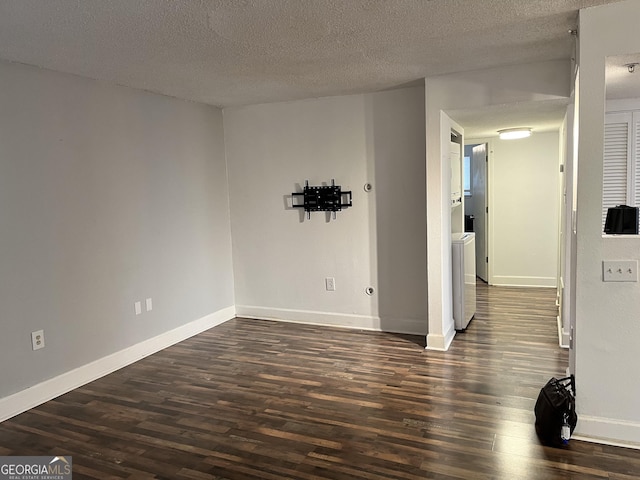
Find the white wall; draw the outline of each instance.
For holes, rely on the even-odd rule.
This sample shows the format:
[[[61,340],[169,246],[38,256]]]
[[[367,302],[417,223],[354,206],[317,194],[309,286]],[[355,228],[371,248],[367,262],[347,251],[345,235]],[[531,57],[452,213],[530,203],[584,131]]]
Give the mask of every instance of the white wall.
[[[605,78],[604,73],[605,56],[640,52],[640,38],[637,34],[637,20],[640,16],[640,2],[632,0],[583,10],[580,15],[580,44],[578,60],[580,70],[578,124],[579,129],[578,152],[576,311],[574,347],[572,351],[578,390],[577,407],[579,416],[578,433],[588,436],[640,443],[640,411],[637,406],[640,395],[640,363],[637,358],[640,347],[640,283],[603,283],[602,278],[602,260],[640,259],[640,238],[603,238],[601,223]]]
[[[411,88],[373,94],[336,97],[224,109],[224,115],[230,191],[237,312],[242,315],[425,334],[427,330],[426,307],[426,242],[424,166],[424,89]],[[335,221],[323,213],[313,213],[308,221],[302,209],[291,209],[290,193],[302,190],[306,179],[312,186],[330,182],[332,178],[345,190],[353,191],[353,206],[338,213]],[[336,292],[325,291],[325,277],[335,277]],[[367,181],[373,184],[373,192],[365,193],[363,187]],[[370,298],[364,292],[369,285],[377,290]]]
[[[560,153],[564,168],[560,184],[560,205],[561,244],[559,248],[560,265],[559,269],[560,317],[561,321],[560,344],[565,348],[569,347],[572,319],[575,315],[575,263],[576,239],[573,221],[575,217],[574,213],[575,167],[576,159],[574,153],[574,143],[577,139],[574,130],[575,96],[568,107],[560,133],[561,149]]]
[[[1,398],[221,310],[234,305],[228,200],[221,110],[126,88],[108,86],[91,80],[30,67],[0,62],[0,259],[0,322]],[[33,352],[30,331],[45,329],[46,348]],[[134,316],[134,302],[153,297],[153,311]]]
[[[558,242],[559,208],[558,202],[559,164],[559,132],[554,132],[534,133],[530,138],[515,140],[494,139],[490,142],[489,189],[489,233],[490,283],[495,285],[518,286],[538,286],[555,287],[557,282],[558,260]]]
[[[534,64],[511,66],[425,78],[427,181],[427,221],[429,226],[427,246],[427,254],[429,297],[428,309],[429,323],[429,334],[426,347],[436,349],[447,349],[449,343],[448,332],[452,323],[451,310],[450,254],[450,209],[447,196],[450,188],[448,174],[443,167],[445,163],[441,146],[441,138],[443,130],[442,111],[477,108],[494,105],[563,98],[570,95],[571,70],[569,61],[548,61]]]

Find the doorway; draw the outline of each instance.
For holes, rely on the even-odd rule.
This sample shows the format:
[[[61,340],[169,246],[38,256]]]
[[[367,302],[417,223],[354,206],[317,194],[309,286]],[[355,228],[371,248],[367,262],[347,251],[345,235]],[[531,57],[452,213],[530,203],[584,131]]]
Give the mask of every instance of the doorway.
[[[488,220],[487,185],[488,143],[465,145],[464,171],[465,199],[465,230],[475,232],[476,252],[476,275],[487,284],[489,279],[488,270],[488,238],[487,234]]]
[[[476,269],[478,277],[491,285],[526,287],[557,287],[559,260],[560,186],[560,134],[558,130],[538,131],[528,139],[512,140],[493,138],[465,141],[465,156],[469,157],[470,190],[465,198],[465,215],[473,215],[473,229],[476,234]]]

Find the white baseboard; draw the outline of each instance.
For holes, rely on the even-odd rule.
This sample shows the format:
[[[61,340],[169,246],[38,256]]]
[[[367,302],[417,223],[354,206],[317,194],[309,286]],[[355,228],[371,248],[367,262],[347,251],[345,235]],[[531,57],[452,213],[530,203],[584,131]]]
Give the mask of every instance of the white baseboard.
[[[246,317],[258,319],[317,325],[340,327],[346,328],[418,335],[426,335],[428,327],[426,319],[396,318],[377,317],[364,315],[325,312],[241,305],[236,305],[236,313],[237,317]]]
[[[143,358],[225,322],[235,317],[235,308],[231,306],[154,337],[72,370],[16,393],[0,399],[0,422],[4,421],[61,395],[131,364]]]
[[[451,326],[447,332],[443,334],[431,334],[431,333],[427,335],[427,342],[426,350],[444,351],[448,350],[456,334],[455,327]]]
[[[557,288],[557,277],[545,277],[523,276],[507,276],[493,275],[492,278],[491,285],[500,286],[529,287],[544,287]]]
[[[561,348],[565,348],[568,349],[570,345],[569,344],[569,333],[563,330],[562,327],[560,316],[557,316],[557,327],[558,331],[559,345]]]
[[[578,423],[576,429],[572,438],[579,440],[602,444],[625,447],[627,448],[640,449],[640,423],[623,421],[607,418],[586,416],[582,415],[578,412]]]

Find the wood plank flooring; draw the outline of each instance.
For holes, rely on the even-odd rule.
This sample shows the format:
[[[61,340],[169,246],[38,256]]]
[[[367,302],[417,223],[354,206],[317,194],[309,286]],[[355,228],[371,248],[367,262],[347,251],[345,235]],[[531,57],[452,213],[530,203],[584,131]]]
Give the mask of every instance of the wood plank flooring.
[[[535,437],[533,407],[540,387],[552,376],[564,375],[568,353],[557,346],[555,290],[488,287],[479,283],[477,315],[466,331],[457,335],[449,352],[424,351],[424,337],[417,337],[244,319],[230,321],[0,424],[0,455],[73,455],[74,479],[335,479],[601,479],[624,480],[640,477],[640,451],[572,441],[567,449],[542,448]]]

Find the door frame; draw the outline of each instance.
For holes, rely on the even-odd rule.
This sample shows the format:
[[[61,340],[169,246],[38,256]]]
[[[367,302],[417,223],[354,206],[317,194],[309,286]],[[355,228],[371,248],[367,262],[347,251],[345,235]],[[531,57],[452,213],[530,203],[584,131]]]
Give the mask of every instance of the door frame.
[[[485,237],[485,251],[482,252],[484,257],[489,259],[486,263],[487,278],[482,280],[487,282],[489,285],[493,285],[492,272],[492,245],[490,232],[492,227],[491,218],[491,190],[490,186],[491,170],[491,154],[492,140],[488,138],[485,139],[482,138],[478,139],[465,139],[465,147],[469,145],[473,146],[478,145],[485,144],[487,158],[485,176],[485,213],[484,217]],[[476,254],[478,257],[479,253],[476,249]],[[472,173],[473,171],[473,162],[472,164]],[[476,241],[476,246],[479,244]]]

